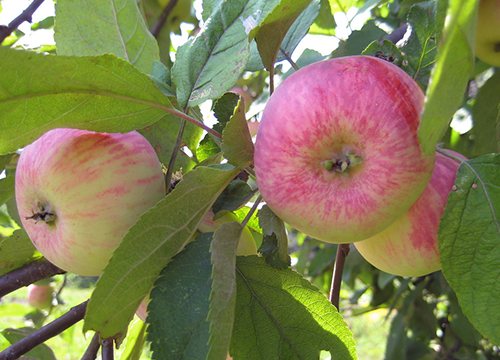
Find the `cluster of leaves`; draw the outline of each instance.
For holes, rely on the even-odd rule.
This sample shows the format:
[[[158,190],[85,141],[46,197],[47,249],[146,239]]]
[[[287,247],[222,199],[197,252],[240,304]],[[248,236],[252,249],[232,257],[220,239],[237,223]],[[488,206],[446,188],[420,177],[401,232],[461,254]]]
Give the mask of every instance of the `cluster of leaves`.
[[[344,282],[351,291],[350,302],[356,305],[364,294],[370,297],[369,305],[355,306],[354,315],[382,307],[394,312],[386,348],[386,359],[413,359],[446,357],[495,358],[498,354],[492,344],[500,344],[497,286],[500,233],[498,226],[498,155],[485,155],[498,150],[498,73],[474,59],[474,31],[478,1],[464,2],[452,0],[419,1],[237,0],[204,0],[199,24],[189,12],[184,20],[195,24],[192,36],[172,54],[171,34],[179,28],[173,18],[154,38],[149,31],[158,20],[165,6],[153,0],[77,1],[57,0],[55,36],[57,57],[0,47],[0,122],[0,166],[7,176],[0,181],[3,227],[14,229],[19,222],[14,197],[15,152],[52,128],[67,127],[104,132],[126,132],[137,128],[152,143],[170,174],[182,171],[182,179],[169,194],[132,226],[99,280],[86,310],[84,330],[98,332],[102,338],[125,339],[136,359],[147,338],[156,359],[225,359],[229,350],[234,359],[318,358],[321,349],[340,359],[357,358],[353,338],[343,319],[320,290],[328,291],[336,246],[318,243],[297,233],[290,246],[298,263],[291,270],[285,226],[266,206],[257,215],[246,204],[257,199],[252,167],[253,145],[248,129],[244,103],[237,95],[225,93],[239,83],[257,103],[265,104],[276,74],[282,79],[290,74],[274,64],[287,60],[307,33],[335,36],[336,21],[333,14],[357,5],[359,14],[370,10],[371,17],[360,30],[353,31],[329,57],[364,54],[382,57],[404,68],[428,93],[419,135],[426,152],[432,152],[439,141],[473,159],[463,164],[457,179],[457,191],[451,195],[440,231],[440,248],[445,278],[441,272],[417,279],[403,279],[378,272],[351,250],[344,273]],[[263,256],[236,257],[236,244],[242,226],[235,222],[188,244],[208,210],[236,212],[253,231]],[[1,238],[0,268],[1,275],[39,257],[22,228]],[[470,111],[475,125],[466,135],[458,135],[448,125],[458,107]],[[152,288],[147,328],[141,323],[128,327],[138,305]],[[204,124],[200,106],[211,100],[217,123],[210,129]],[[307,49],[292,66],[301,67],[327,57]],[[393,38],[395,31],[403,21],[409,25],[408,38]]]

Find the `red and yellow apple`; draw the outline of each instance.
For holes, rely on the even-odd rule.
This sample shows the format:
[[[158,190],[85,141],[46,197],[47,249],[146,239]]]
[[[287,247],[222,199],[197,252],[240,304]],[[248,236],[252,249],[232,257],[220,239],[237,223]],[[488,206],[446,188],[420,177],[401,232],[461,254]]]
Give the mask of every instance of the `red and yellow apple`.
[[[380,270],[391,274],[410,277],[422,276],[441,269],[438,250],[438,228],[446,203],[449,194],[452,189],[460,163],[440,153],[437,153],[435,167],[430,181],[423,193],[407,212],[386,229],[372,237],[354,244],[359,252],[367,261]],[[462,155],[452,152],[456,155],[463,158]]]
[[[54,287],[50,284],[30,284],[27,288],[27,300],[29,305],[34,308],[40,310],[45,310],[51,307],[54,297]]]
[[[271,96],[263,113],[256,139],[254,159],[257,183],[262,196],[270,208],[289,225],[310,236],[330,243],[348,243],[363,240],[385,229],[410,207],[422,193],[431,176],[436,154],[425,155],[416,136],[425,96],[415,81],[397,66],[378,58],[365,56],[352,56],[318,62],[299,70],[286,79]]]
[[[480,0],[478,8],[478,13],[475,48],[476,54],[477,57],[487,63],[494,66],[500,66],[500,0]]]
[[[142,214],[165,196],[165,181],[160,162],[154,149],[144,137],[135,131],[124,134],[110,134],[71,129],[55,129],[48,132],[23,150],[17,165],[15,184],[16,200],[23,227],[36,247],[48,260],[66,271],[81,275],[90,276],[99,276],[127,231]]]

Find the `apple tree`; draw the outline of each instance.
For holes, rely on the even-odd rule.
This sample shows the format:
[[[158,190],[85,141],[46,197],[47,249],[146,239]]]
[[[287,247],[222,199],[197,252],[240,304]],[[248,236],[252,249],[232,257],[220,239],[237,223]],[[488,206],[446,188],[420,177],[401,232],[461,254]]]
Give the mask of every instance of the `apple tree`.
[[[4,326],[0,359],[32,358],[55,359],[57,355],[44,343],[82,320],[84,332],[71,335],[89,339],[89,348],[77,358],[95,359],[100,347],[102,359],[280,359],[344,359],[373,358],[364,346],[360,335],[354,319],[382,310],[389,328],[383,343],[384,359],[500,359],[500,154],[500,71],[500,0],[415,0],[112,0],[56,0],[54,15],[31,25],[35,31],[53,29],[55,45],[25,46],[18,25],[31,20],[43,0],[34,0],[25,11],[0,30],[0,297],[32,284],[56,281],[47,301],[31,319],[32,326]],[[87,223],[71,261],[91,266],[92,259],[84,255],[97,236],[92,225],[120,210],[122,190],[104,199],[111,207],[100,204],[91,187],[83,185],[96,175],[68,155],[77,145],[63,149],[58,143],[37,147],[28,165],[18,166],[24,150],[51,130],[63,128],[100,133],[140,133],[154,149],[166,183],[164,193],[129,224],[114,220],[127,229],[99,276],[89,299],[84,299],[66,313],[48,316],[59,306],[67,270],[48,261],[23,222],[30,220],[30,228],[55,220],[51,209],[26,214],[18,205],[24,169],[56,159],[57,181],[72,187],[82,184],[77,203],[90,206],[97,220]],[[355,197],[351,180],[357,173],[356,182],[375,199],[383,190],[410,184],[405,190],[376,198],[382,204],[391,204],[391,219],[382,223],[387,207],[368,212],[369,198]],[[363,117],[363,121],[325,126],[340,113]],[[434,158],[452,161],[452,175],[433,171]],[[411,210],[428,187],[436,193],[424,206]],[[326,212],[348,213],[353,222],[344,228],[341,216],[328,219]],[[60,229],[53,248],[69,240],[71,230]],[[341,180],[325,186],[310,185],[313,177]],[[382,121],[394,128],[409,124],[407,133],[380,129]],[[370,242],[375,237],[379,242],[358,251],[355,242]],[[60,186],[48,202],[67,196]],[[328,64],[351,64],[332,74]],[[144,169],[128,161],[127,165],[140,177]],[[119,189],[125,176],[113,176],[112,185]],[[306,160],[324,153],[313,169]],[[435,186],[431,174],[439,181],[448,176],[450,183]],[[131,193],[134,201],[144,196],[137,186]],[[308,69],[322,69],[295,82]],[[379,269],[383,262],[393,265],[387,273]],[[356,138],[356,147],[338,143]],[[111,173],[120,174],[120,169],[106,163]],[[273,201],[277,193],[290,204]],[[348,231],[364,235],[349,240]],[[50,186],[50,175],[38,187]],[[419,171],[417,182],[405,183]],[[76,194],[65,200],[70,209]],[[378,161],[391,166],[368,167]],[[396,245],[387,245],[388,231]],[[423,265],[415,272],[411,260]],[[353,65],[355,59],[372,66]],[[84,161],[95,160],[95,150]],[[290,168],[302,169],[290,177]],[[319,141],[319,135],[336,141]],[[75,211],[77,220],[87,214]]]

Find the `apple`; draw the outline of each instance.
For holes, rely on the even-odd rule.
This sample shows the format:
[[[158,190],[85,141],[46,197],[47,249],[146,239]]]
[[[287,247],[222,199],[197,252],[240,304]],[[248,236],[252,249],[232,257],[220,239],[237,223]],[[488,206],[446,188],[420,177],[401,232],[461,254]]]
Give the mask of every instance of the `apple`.
[[[35,246],[46,259],[65,270],[79,275],[90,276],[100,275],[110,258],[114,249],[118,246],[127,231],[143,213],[164,197],[166,189],[162,168],[155,151],[148,141],[137,132],[110,134],[71,129],[55,129],[49,131],[23,150],[17,165],[15,184],[16,202],[23,226]]]
[[[27,288],[27,300],[29,305],[34,308],[40,310],[44,310],[50,308],[52,304],[54,297],[54,290],[51,284],[42,285],[34,284],[30,284]]]
[[[426,275],[441,269],[438,250],[438,229],[448,196],[453,186],[459,166],[459,162],[437,152],[435,166],[432,177],[425,190],[414,204],[402,216],[386,229],[372,237],[354,244],[358,251],[367,261],[380,270],[391,274],[410,277]],[[460,157],[467,159],[456,152],[448,151]]]
[[[478,6],[478,13],[475,49],[477,57],[487,63],[494,66],[500,66],[500,0],[481,0]]]
[[[410,207],[423,191],[431,176],[436,154],[425,155],[416,136],[425,96],[415,81],[400,68],[382,59],[366,56],[351,56],[321,61],[298,70],[277,87],[267,103],[261,119],[256,139],[254,161],[257,183],[263,198],[276,215],[296,229],[314,238],[331,243],[348,243],[363,240],[385,229]]]
[[[230,212],[225,213],[223,216],[219,217],[214,220],[214,214],[212,210],[209,210],[200,223],[198,228],[200,233],[210,232],[214,232],[224,223],[236,221],[240,222],[239,219],[234,213]],[[238,256],[255,255],[257,254],[257,248],[252,234],[248,227],[245,226],[240,237],[236,253]],[[141,320],[145,321],[147,315],[147,308],[150,301],[150,295],[148,294],[141,303],[136,313]],[[192,241],[194,240],[199,233],[194,235]]]

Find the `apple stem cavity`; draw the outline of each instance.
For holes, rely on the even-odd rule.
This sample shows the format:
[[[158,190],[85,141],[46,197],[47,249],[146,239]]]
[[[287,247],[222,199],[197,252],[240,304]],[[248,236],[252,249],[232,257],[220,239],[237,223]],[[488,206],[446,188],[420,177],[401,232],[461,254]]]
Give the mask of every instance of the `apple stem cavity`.
[[[49,223],[55,221],[56,217],[57,216],[53,213],[50,205],[44,206],[43,204],[39,203],[38,204],[38,212],[34,213],[33,215],[29,217],[25,217],[26,220],[35,220],[35,224],[37,223],[41,220],[47,223]]]
[[[362,163],[363,159],[361,156],[357,155],[350,154],[346,154],[346,155],[338,159],[334,158],[330,160],[324,160],[321,164],[322,167],[330,172],[336,171],[335,172],[343,173],[350,168],[351,168]]]

